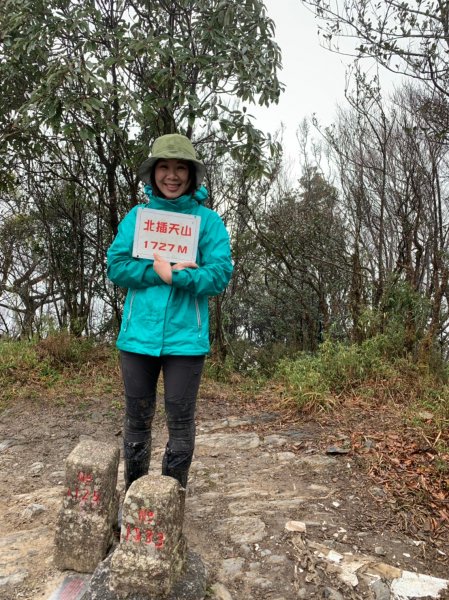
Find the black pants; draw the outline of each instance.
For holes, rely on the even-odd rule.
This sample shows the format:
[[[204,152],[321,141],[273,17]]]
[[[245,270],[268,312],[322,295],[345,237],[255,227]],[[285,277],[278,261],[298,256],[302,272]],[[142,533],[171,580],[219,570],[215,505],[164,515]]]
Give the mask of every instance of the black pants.
[[[125,483],[127,489],[134,480],[148,473],[151,454],[151,429],[156,406],[156,388],[161,369],[163,373],[165,396],[165,410],[169,436],[162,464],[162,474],[172,476],[186,488],[189,467],[193,456],[195,437],[195,407],[205,356],[177,356],[173,355],[157,357],[121,351],[121,364],[126,400],[124,428]]]

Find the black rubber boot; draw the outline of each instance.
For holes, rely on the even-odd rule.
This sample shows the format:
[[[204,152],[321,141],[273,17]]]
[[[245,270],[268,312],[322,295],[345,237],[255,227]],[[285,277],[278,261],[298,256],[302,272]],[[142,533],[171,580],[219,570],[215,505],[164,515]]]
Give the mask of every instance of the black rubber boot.
[[[148,474],[151,455],[151,442],[139,442],[135,443],[129,442],[124,442],[124,459],[125,492],[129,489],[130,485],[136,480],[143,476]]]
[[[191,460],[191,455],[187,456],[184,454],[179,454],[173,453],[167,445],[162,463],[162,475],[169,476],[177,480],[183,488],[187,488],[189,467]],[[187,468],[185,467],[186,463],[188,464]]]

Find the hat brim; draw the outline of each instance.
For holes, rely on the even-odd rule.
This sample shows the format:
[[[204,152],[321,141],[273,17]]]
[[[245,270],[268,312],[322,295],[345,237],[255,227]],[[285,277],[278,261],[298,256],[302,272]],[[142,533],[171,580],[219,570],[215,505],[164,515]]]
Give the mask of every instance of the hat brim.
[[[163,159],[164,157],[153,156],[146,159],[140,166],[138,170],[138,175],[141,180],[146,184],[151,184],[151,172],[154,165],[157,161]],[[192,159],[185,159],[181,158],[178,160],[185,160],[194,164],[196,175],[196,187],[200,186],[204,178],[206,170],[204,165],[199,161]]]

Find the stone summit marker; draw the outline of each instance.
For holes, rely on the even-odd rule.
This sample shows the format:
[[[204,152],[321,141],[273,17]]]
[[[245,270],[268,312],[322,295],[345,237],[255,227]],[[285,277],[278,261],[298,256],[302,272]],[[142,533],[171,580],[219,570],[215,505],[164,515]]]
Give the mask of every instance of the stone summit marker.
[[[111,557],[110,576],[110,588],[120,596],[131,594],[144,594],[156,598],[168,596],[177,581],[183,574],[186,567],[187,545],[182,532],[185,492],[177,481],[170,477],[157,475],[155,476],[143,476],[131,485],[124,500],[120,544]]]
[[[79,572],[92,573],[106,555],[113,541],[113,527],[117,520],[118,506],[118,497],[116,491],[119,456],[119,449],[107,443],[84,440],[69,454],[66,463],[66,478],[63,505],[58,517],[56,528],[54,560],[55,566],[62,570],[69,569]]]

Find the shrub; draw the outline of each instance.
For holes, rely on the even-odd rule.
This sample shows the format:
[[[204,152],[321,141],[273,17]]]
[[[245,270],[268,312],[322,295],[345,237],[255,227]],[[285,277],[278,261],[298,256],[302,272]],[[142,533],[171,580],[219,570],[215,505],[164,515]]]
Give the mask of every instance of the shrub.
[[[53,394],[65,394],[70,388],[72,395],[84,395],[90,393],[94,387],[101,393],[106,392],[118,378],[118,368],[117,351],[109,345],[96,345],[92,340],[72,337],[65,333],[55,333],[43,340],[20,341],[14,340],[0,340],[0,408],[6,406],[11,399],[44,397],[49,398],[48,390],[51,388]],[[41,393],[45,388],[46,394]]]
[[[330,340],[326,340],[315,355],[301,353],[294,359],[284,359],[279,362],[275,375],[282,380],[286,387],[287,391],[295,400],[300,407],[318,405],[325,406],[331,402],[335,401],[335,396],[353,389],[368,381],[372,384],[387,379],[393,379],[398,375],[394,360],[389,357],[389,348],[388,339],[383,335],[378,335],[359,345],[354,344],[350,345]]]
[[[71,365],[80,366],[88,360],[95,352],[95,347],[93,341],[88,338],[80,338],[72,336],[66,331],[54,333],[43,339],[36,342],[36,351],[44,360],[48,360],[52,365],[58,367]]]
[[[278,364],[275,376],[282,380],[286,386],[287,395],[292,395],[299,408],[303,409],[307,409],[318,406],[325,406],[329,404],[330,390],[328,383],[322,375],[320,359],[316,356],[304,354],[299,355],[297,359],[283,359]]]

